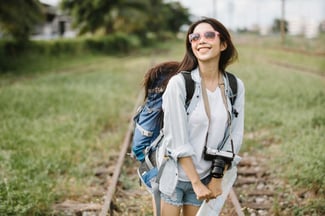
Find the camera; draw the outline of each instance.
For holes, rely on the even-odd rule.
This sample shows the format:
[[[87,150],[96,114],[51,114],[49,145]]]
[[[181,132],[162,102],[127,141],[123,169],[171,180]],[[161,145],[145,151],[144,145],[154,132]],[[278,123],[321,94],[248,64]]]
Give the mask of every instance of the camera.
[[[235,156],[233,152],[226,151],[222,151],[205,146],[204,151],[204,159],[207,160],[211,161],[217,157],[220,157],[225,159],[227,163],[231,163],[234,157]]]
[[[207,160],[212,161],[211,172],[211,176],[215,178],[222,178],[223,176],[224,170],[227,164],[229,166],[231,163],[234,157],[234,154],[231,152],[225,151],[221,151],[207,147],[205,147],[204,152],[204,159]]]

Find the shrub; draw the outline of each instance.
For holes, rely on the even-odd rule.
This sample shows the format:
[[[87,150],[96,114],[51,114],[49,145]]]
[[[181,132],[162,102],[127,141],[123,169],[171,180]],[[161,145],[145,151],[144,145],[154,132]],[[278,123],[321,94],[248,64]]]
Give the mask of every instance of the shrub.
[[[71,55],[77,55],[89,53],[114,54],[127,53],[142,46],[141,41],[137,36],[124,34],[125,33],[118,33],[100,37],[94,37],[70,39],[63,39],[47,41],[32,41],[24,44],[9,40],[5,41],[5,40],[0,41],[0,73],[10,71],[14,71],[19,66],[27,64],[32,59],[36,59],[40,56],[45,57],[53,57]]]

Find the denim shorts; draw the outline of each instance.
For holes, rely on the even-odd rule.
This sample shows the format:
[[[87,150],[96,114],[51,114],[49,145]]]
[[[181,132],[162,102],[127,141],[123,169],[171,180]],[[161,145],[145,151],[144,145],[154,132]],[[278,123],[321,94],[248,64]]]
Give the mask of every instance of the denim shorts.
[[[191,182],[179,181],[178,182],[175,189],[175,190],[171,196],[161,193],[161,198],[167,203],[179,207],[184,205],[201,206],[203,200],[198,200],[196,195],[193,189]],[[201,180],[202,183],[206,185],[210,182],[211,178],[212,177],[208,176]]]

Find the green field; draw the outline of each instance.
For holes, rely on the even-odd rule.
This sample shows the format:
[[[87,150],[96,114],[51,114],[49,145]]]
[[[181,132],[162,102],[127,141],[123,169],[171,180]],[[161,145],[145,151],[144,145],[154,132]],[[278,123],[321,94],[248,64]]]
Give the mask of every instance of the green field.
[[[22,67],[16,75],[11,73],[1,74],[0,82],[0,215],[50,215],[53,204],[68,199],[91,201],[92,197],[86,195],[95,182],[94,169],[118,152],[140,89],[141,82],[144,72],[153,64],[166,60],[180,60],[184,52],[183,42],[165,42],[161,47],[150,50],[146,49],[121,57],[92,55],[80,56],[68,56],[50,60],[46,58],[33,62],[28,62],[26,67]],[[287,181],[297,190],[303,188],[311,191],[316,195],[297,210],[297,216],[311,209],[318,213],[325,213],[324,205],[325,199],[325,147],[324,143],[325,116],[324,112],[325,100],[325,47],[324,38],[310,42],[289,40],[288,47],[305,51],[303,52],[290,51],[280,48],[277,39],[235,35],[239,52],[239,61],[228,70],[239,76],[245,83],[246,95],[245,138],[242,151],[259,152],[268,156],[271,170]],[[318,55],[313,54],[313,47],[317,48]],[[301,43],[309,45],[301,47]]]

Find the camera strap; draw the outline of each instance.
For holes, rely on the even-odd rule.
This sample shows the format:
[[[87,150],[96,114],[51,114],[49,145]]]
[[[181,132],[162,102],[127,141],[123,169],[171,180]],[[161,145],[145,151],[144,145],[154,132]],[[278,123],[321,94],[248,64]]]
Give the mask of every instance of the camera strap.
[[[200,71],[201,79],[202,93],[204,104],[205,109],[208,119],[208,130],[206,135],[205,144],[205,149],[207,146],[208,136],[210,127],[211,115],[211,114],[208,97],[207,94],[206,86],[203,78],[201,73]],[[227,119],[228,127],[232,126],[231,125],[231,119],[228,107],[228,105],[225,93],[225,85],[222,76],[222,81],[218,84],[220,89],[224,105],[226,109],[227,113]],[[233,142],[231,136],[231,128],[229,128],[230,137],[231,141],[232,153],[234,153]]]
[[[206,86],[203,78],[201,73],[200,71],[201,79],[202,93],[204,104],[206,114],[208,118],[208,129],[206,134],[205,143],[205,149],[207,145],[209,131],[210,127],[211,115],[209,103],[207,93]]]

